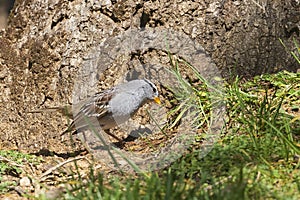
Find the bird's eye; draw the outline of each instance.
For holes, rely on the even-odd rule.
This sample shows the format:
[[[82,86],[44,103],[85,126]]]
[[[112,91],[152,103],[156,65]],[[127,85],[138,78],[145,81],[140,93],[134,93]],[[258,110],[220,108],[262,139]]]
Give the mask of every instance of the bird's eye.
[[[153,88],[153,93],[156,93],[157,91],[157,89],[153,87],[152,90]]]

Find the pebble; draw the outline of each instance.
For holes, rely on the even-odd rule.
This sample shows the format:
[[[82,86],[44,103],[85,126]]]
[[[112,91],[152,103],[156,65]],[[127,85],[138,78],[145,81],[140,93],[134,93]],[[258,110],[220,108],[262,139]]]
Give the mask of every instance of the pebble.
[[[20,186],[23,187],[27,187],[31,186],[31,180],[27,177],[22,177],[24,178],[20,179]]]

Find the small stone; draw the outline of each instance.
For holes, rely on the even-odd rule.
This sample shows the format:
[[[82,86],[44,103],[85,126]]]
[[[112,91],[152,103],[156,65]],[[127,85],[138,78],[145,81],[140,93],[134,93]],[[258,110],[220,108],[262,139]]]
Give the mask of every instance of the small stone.
[[[60,198],[62,195],[64,190],[63,188],[59,188],[57,189],[49,190],[44,193],[46,199],[50,200],[54,200]]]
[[[23,187],[27,187],[31,186],[31,180],[27,177],[22,177],[24,178],[20,179],[20,186]]]

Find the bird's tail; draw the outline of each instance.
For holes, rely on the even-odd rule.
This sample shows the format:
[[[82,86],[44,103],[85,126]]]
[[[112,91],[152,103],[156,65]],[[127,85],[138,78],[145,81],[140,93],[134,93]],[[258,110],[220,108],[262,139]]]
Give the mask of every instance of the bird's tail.
[[[43,108],[41,109],[28,111],[27,113],[37,113],[54,112],[58,112],[70,118],[73,118],[73,115],[71,106],[62,106],[60,107],[53,107]]]

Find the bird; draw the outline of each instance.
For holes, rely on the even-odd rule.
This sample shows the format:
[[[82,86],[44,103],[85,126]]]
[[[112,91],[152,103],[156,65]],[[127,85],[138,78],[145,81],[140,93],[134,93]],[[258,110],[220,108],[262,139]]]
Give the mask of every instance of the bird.
[[[99,92],[86,99],[82,105],[79,110],[74,116],[72,123],[69,125],[68,129],[61,134],[62,135],[68,132],[81,132],[91,128],[89,127],[95,124],[95,119],[98,126],[98,123],[102,129],[111,136],[120,141],[120,139],[114,135],[110,134],[108,130],[117,126],[125,122],[136,113],[139,108],[149,101],[153,101],[158,104],[162,104],[161,103],[159,96],[158,90],[154,83],[147,79],[136,79]],[[67,113],[64,107],[59,109],[62,111],[60,112]],[[58,110],[58,107],[53,108]]]

